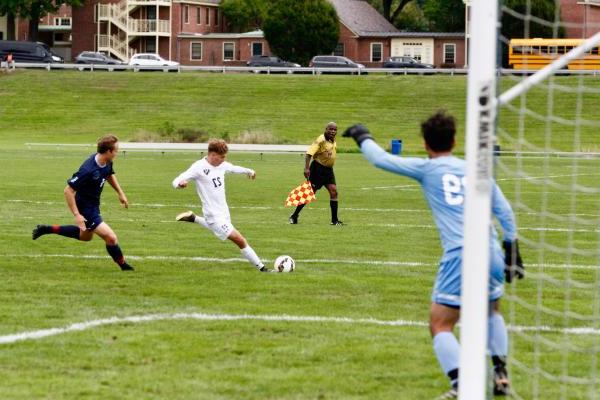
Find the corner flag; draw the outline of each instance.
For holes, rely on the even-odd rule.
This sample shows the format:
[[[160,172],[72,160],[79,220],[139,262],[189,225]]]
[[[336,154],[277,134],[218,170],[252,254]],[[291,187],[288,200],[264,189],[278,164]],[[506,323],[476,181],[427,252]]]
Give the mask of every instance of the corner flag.
[[[297,206],[301,204],[307,204],[316,199],[316,197],[313,191],[310,181],[306,181],[299,186],[293,189],[288,196],[285,203],[286,206]]]

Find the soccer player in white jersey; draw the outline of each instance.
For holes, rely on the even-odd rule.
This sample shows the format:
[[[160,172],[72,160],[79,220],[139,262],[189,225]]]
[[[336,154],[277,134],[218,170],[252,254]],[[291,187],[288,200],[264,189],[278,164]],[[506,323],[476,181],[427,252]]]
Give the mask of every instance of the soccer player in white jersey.
[[[208,145],[208,153],[206,157],[196,162],[187,170],[174,179],[172,183],[174,188],[185,188],[192,179],[196,184],[196,190],[202,204],[204,217],[196,216],[191,210],[177,215],[176,220],[196,223],[212,231],[219,239],[224,240],[228,239],[235,243],[241,250],[242,255],[261,272],[269,272],[242,234],[232,225],[225,192],[225,173],[245,174],[251,179],[255,179],[256,175],[254,170],[237,166],[225,161],[228,150],[226,142],[220,139],[212,139]]]
[[[428,158],[414,158],[394,156],[384,151],[374,140],[367,128],[361,125],[355,125],[347,129],[342,136],[354,138],[366,159],[376,167],[417,180],[421,185],[438,229],[444,252],[441,258],[432,297],[430,312],[430,328],[435,354],[442,368],[451,381],[452,388],[439,399],[449,399],[457,397],[459,356],[460,346],[452,331],[460,316],[461,273],[463,238],[463,209],[466,164],[464,160],[454,157],[451,152],[455,145],[455,119],[440,110],[423,123],[421,127]],[[504,280],[510,283],[515,276],[521,279],[524,275],[523,265],[518,248],[515,219],[512,209],[498,186],[494,182],[492,204],[492,212],[499,221],[503,231],[504,258],[498,241],[496,229],[491,225],[489,296],[490,308],[488,324],[489,332],[488,345],[494,367],[494,395],[508,395],[509,383],[506,368],[506,358],[508,350],[508,336],[504,320],[499,310],[499,301],[504,291]]]

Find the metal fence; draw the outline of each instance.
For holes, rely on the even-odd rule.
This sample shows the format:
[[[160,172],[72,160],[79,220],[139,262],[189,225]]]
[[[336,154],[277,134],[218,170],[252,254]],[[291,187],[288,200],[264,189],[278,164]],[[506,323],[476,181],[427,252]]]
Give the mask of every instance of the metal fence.
[[[240,73],[290,74],[309,74],[313,75],[328,74],[346,74],[361,75],[376,74],[399,75],[464,75],[468,74],[468,68],[436,68],[432,69],[410,68],[327,68],[305,67],[294,68],[286,67],[258,67],[236,66],[187,66],[183,65],[173,66],[135,66],[123,64],[117,65],[105,65],[57,63],[24,63],[14,62],[10,64],[2,61],[0,68],[11,69],[19,68],[26,69],[65,70],[94,71],[106,71],[110,72],[123,71],[131,71],[136,72],[143,71],[182,72]],[[600,75],[600,70],[562,70],[557,72],[566,75]],[[536,70],[523,70],[501,69],[500,73],[504,75],[528,75],[536,72]]]

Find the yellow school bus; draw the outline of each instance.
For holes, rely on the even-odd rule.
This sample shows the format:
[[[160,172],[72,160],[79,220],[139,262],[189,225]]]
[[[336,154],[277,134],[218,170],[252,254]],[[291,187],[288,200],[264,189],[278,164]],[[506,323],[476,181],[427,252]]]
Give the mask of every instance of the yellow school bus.
[[[515,69],[524,70],[534,70],[542,68],[579,45],[583,43],[584,39],[551,39],[536,38],[532,39],[511,39],[509,43],[509,48],[508,61],[510,66]],[[593,48],[581,58],[571,61],[568,65],[568,69],[573,70],[595,70],[600,69],[600,61],[599,46]]]

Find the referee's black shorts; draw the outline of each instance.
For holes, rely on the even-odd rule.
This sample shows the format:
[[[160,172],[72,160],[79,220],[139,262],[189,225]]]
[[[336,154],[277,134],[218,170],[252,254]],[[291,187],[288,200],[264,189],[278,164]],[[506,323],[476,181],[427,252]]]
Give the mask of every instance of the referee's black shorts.
[[[324,166],[318,162],[313,160],[310,165],[310,172],[309,179],[314,191],[316,191],[326,185],[332,184],[336,184],[333,168]]]

